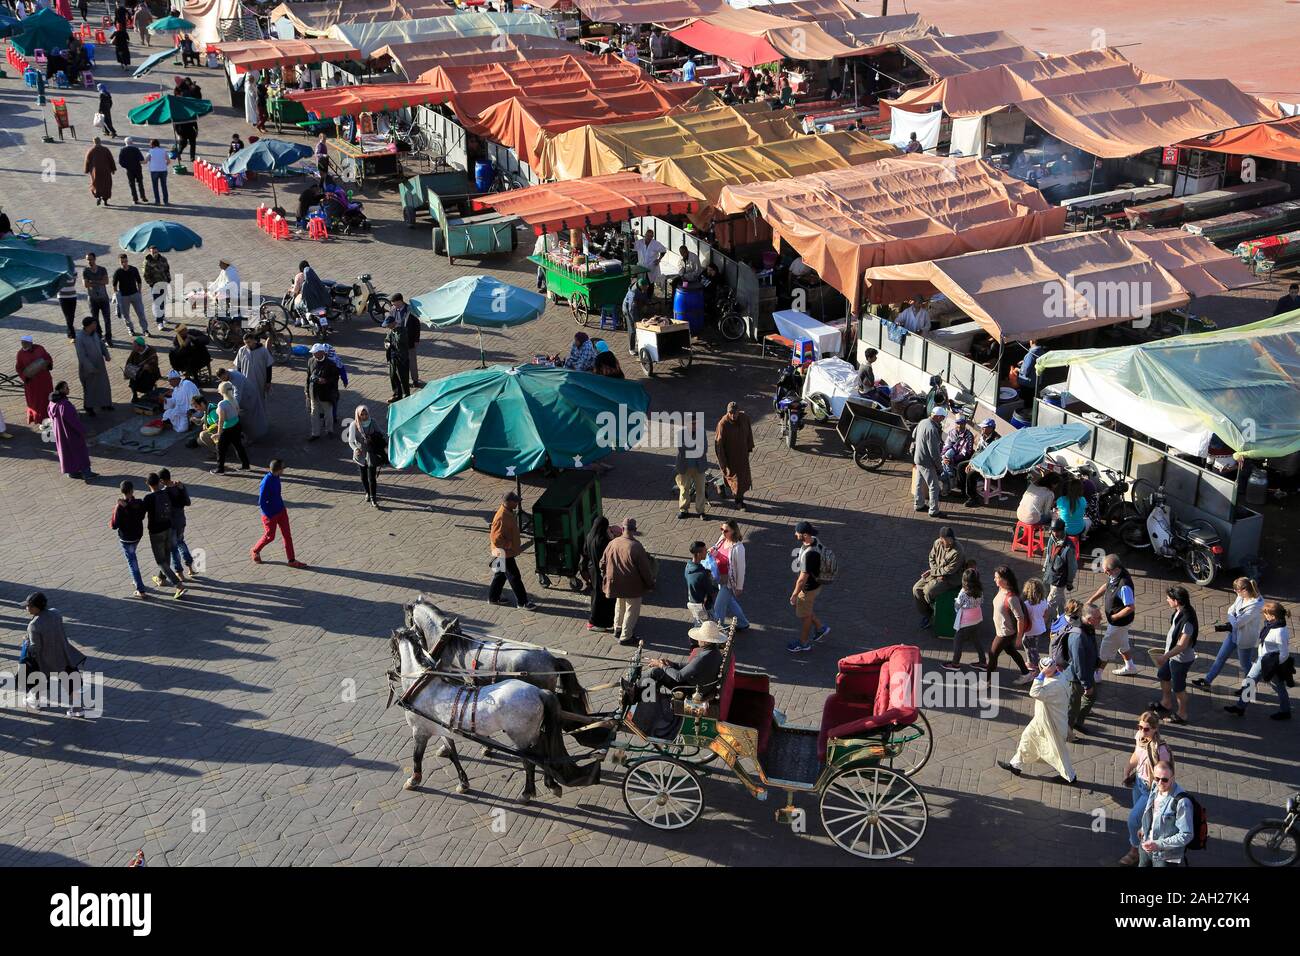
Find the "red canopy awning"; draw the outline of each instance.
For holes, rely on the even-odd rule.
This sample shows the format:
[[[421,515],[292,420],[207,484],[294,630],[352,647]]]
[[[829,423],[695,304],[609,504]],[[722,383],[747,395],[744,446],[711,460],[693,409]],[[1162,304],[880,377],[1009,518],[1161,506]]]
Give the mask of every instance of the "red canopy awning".
[[[504,215],[518,217],[533,227],[537,234],[616,222],[635,217],[687,214],[698,210],[699,202],[680,190],[642,177],[639,173],[627,172],[563,182],[546,184],[494,195],[474,202],[476,209],[491,208]]]
[[[1249,125],[1204,137],[1185,141],[1178,145],[1184,147],[1289,162],[1300,162],[1300,117],[1288,117],[1275,122]]]
[[[347,42],[335,39],[312,39],[235,41],[217,44],[217,50],[226,60],[234,65],[237,73],[244,73],[251,69],[291,66],[306,63],[335,62],[362,59],[361,54]]]
[[[424,83],[380,84],[336,87],[327,89],[289,92],[288,97],[301,103],[308,112],[320,118],[334,118],[344,115],[355,115],[366,111],[389,110],[422,105],[437,105],[448,101],[450,92],[436,85]]]

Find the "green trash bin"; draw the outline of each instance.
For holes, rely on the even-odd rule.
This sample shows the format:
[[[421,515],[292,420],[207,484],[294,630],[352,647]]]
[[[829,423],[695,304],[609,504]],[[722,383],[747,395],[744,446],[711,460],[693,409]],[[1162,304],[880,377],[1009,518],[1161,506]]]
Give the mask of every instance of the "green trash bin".
[[[595,472],[582,470],[562,471],[533,506],[532,521],[537,576],[542,587],[551,587],[551,578],[568,578],[570,587],[575,591],[581,591],[584,585],[579,576],[583,543],[594,522],[603,513],[599,482]]]
[[[932,626],[935,637],[943,639],[953,639],[955,635],[955,619],[956,615],[954,601],[960,589],[952,588],[940,592],[936,595],[933,606]]]

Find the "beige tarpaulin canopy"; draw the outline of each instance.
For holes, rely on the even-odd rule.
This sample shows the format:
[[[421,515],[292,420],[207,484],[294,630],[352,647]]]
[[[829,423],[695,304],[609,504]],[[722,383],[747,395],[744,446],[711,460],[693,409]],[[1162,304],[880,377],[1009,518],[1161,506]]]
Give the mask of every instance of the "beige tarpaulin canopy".
[[[919,154],[882,159],[867,165],[758,184],[725,186],[717,203],[725,214],[742,213],[751,207],[771,225],[775,247],[787,241],[824,280],[845,295],[856,312],[863,295],[863,274],[868,267],[930,260],[977,250],[1017,245],[1061,232],[1067,210],[1049,205],[1038,190],[975,158],[943,158]]]
[[[739,146],[755,145],[795,137],[800,131],[799,122],[792,109],[774,110],[765,102],[734,107],[718,104],[694,112],[681,112],[643,121],[582,127],[562,133],[546,142],[538,174],[545,179],[573,179],[609,173],[636,166],[650,158],[686,156]]]
[[[1155,232],[1094,232],[1054,237],[1014,247],[982,251],[931,261],[869,268],[865,275],[872,289],[893,302],[917,293],[938,290],[998,341],[1045,339],[1093,328],[1150,317],[1153,313],[1187,304],[1193,295],[1209,295],[1252,284],[1256,281],[1242,263],[1204,239],[1174,229]]]
[[[1150,149],[1244,125],[1278,119],[1281,113],[1224,80],[1171,80],[1142,71],[1112,49],[1093,50],[989,68],[946,78],[886,102],[893,108],[926,113],[938,105],[952,118],[984,115],[1014,106],[1051,136],[1101,158],[1124,158]]]
[[[271,24],[285,17],[292,23],[297,33],[304,36],[324,36],[333,25],[366,22],[380,22],[421,19],[455,14],[456,10],[440,0],[327,0],[327,2],[304,2],[282,3],[272,9],[267,19]]]
[[[992,31],[983,33],[952,36],[935,35],[906,40],[899,45],[902,51],[936,79],[959,75],[1005,64],[1017,63],[1040,59],[1038,55],[1005,32]]]
[[[360,53],[348,44],[334,39],[316,39],[235,41],[217,44],[217,51],[235,67],[237,73],[244,73],[249,70],[273,67],[284,67],[306,63],[337,62],[360,59]]]
[[[643,175],[679,189],[701,200],[701,209],[693,217],[701,226],[705,225],[716,216],[718,199],[725,187],[782,180],[817,172],[854,167],[898,154],[894,148],[862,132],[843,131],[818,135],[801,135],[780,141],[646,161],[640,166]]]

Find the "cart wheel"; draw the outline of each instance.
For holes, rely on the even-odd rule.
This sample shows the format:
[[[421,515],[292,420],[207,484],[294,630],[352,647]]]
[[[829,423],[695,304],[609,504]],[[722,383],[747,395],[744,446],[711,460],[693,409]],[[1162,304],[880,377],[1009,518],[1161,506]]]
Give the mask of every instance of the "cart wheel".
[[[232,326],[230,321],[214,317],[208,321],[207,333],[210,340],[225,348],[231,348]]]
[[[551,580],[548,575],[538,572],[538,580],[540,585],[545,588],[549,588],[551,585]]]
[[[584,293],[576,292],[569,299],[569,304],[574,316],[575,321],[584,328],[587,327],[590,316],[589,299]]]
[[[653,372],[654,364],[650,356],[649,350],[643,348],[639,353],[639,361],[647,375],[653,376]]]
[[[933,734],[928,721],[923,712],[918,712],[918,721],[910,727],[903,728],[899,735],[905,738],[919,729],[921,736],[902,743],[899,753],[888,760],[889,767],[907,777],[913,777],[928,763],[933,751]]]
[[[717,758],[717,753],[706,747],[684,747],[682,752],[676,755],[676,759],[693,766],[705,766]]]
[[[568,578],[568,583],[571,590],[575,592],[582,592],[584,588],[583,582],[576,576]]]
[[[885,461],[885,453],[883,447],[878,442],[867,442],[854,449],[854,461],[860,468],[870,471],[877,471],[882,467]]]
[[[697,819],[703,808],[702,791],[697,773],[680,761],[665,757],[652,757],[637,762],[629,767],[623,782],[622,792],[625,803],[634,816],[643,823],[660,830],[684,829]]]
[[[892,859],[909,851],[922,839],[928,820],[928,809],[923,796],[911,781],[893,770],[876,766],[847,769],[833,776],[820,797],[820,814],[826,832],[837,845],[853,855],[874,860]]]
[[[688,347],[679,357],[677,363],[677,367],[679,371],[685,371],[690,368],[693,360],[693,350]]]
[[[259,307],[259,319],[264,327],[269,327],[279,330],[287,330],[289,326],[289,317],[286,308],[279,302],[267,301],[261,303]]]
[[[292,334],[288,328],[281,329],[277,328],[271,331],[267,340],[268,347],[276,361],[282,365],[287,365],[292,357]]]

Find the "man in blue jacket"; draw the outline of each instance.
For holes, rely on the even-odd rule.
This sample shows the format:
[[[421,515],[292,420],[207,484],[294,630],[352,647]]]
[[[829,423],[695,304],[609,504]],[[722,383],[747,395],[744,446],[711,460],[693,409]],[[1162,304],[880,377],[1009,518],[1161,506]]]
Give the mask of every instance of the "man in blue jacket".
[[[282,498],[281,481],[284,465],[281,459],[275,458],[270,463],[268,473],[264,476],[260,485],[258,502],[264,531],[263,536],[251,550],[251,558],[254,563],[263,563],[259,553],[275,539],[277,528],[282,533],[289,567],[304,569],[308,566],[296,560],[286,508]]]
[[[1070,686],[1069,728],[1079,734],[1089,733],[1082,723],[1095,705],[1097,688],[1095,675],[1099,665],[1099,659],[1095,629],[1102,619],[1101,609],[1092,604],[1081,606],[1075,600],[1067,604],[1064,620],[1064,648],[1068,656],[1066,671]]]
[[[1150,795],[1139,827],[1139,866],[1160,867],[1183,864],[1185,849],[1194,837],[1194,808],[1192,798],[1175,782],[1173,768],[1169,763],[1159,762],[1153,769],[1154,790]]]

